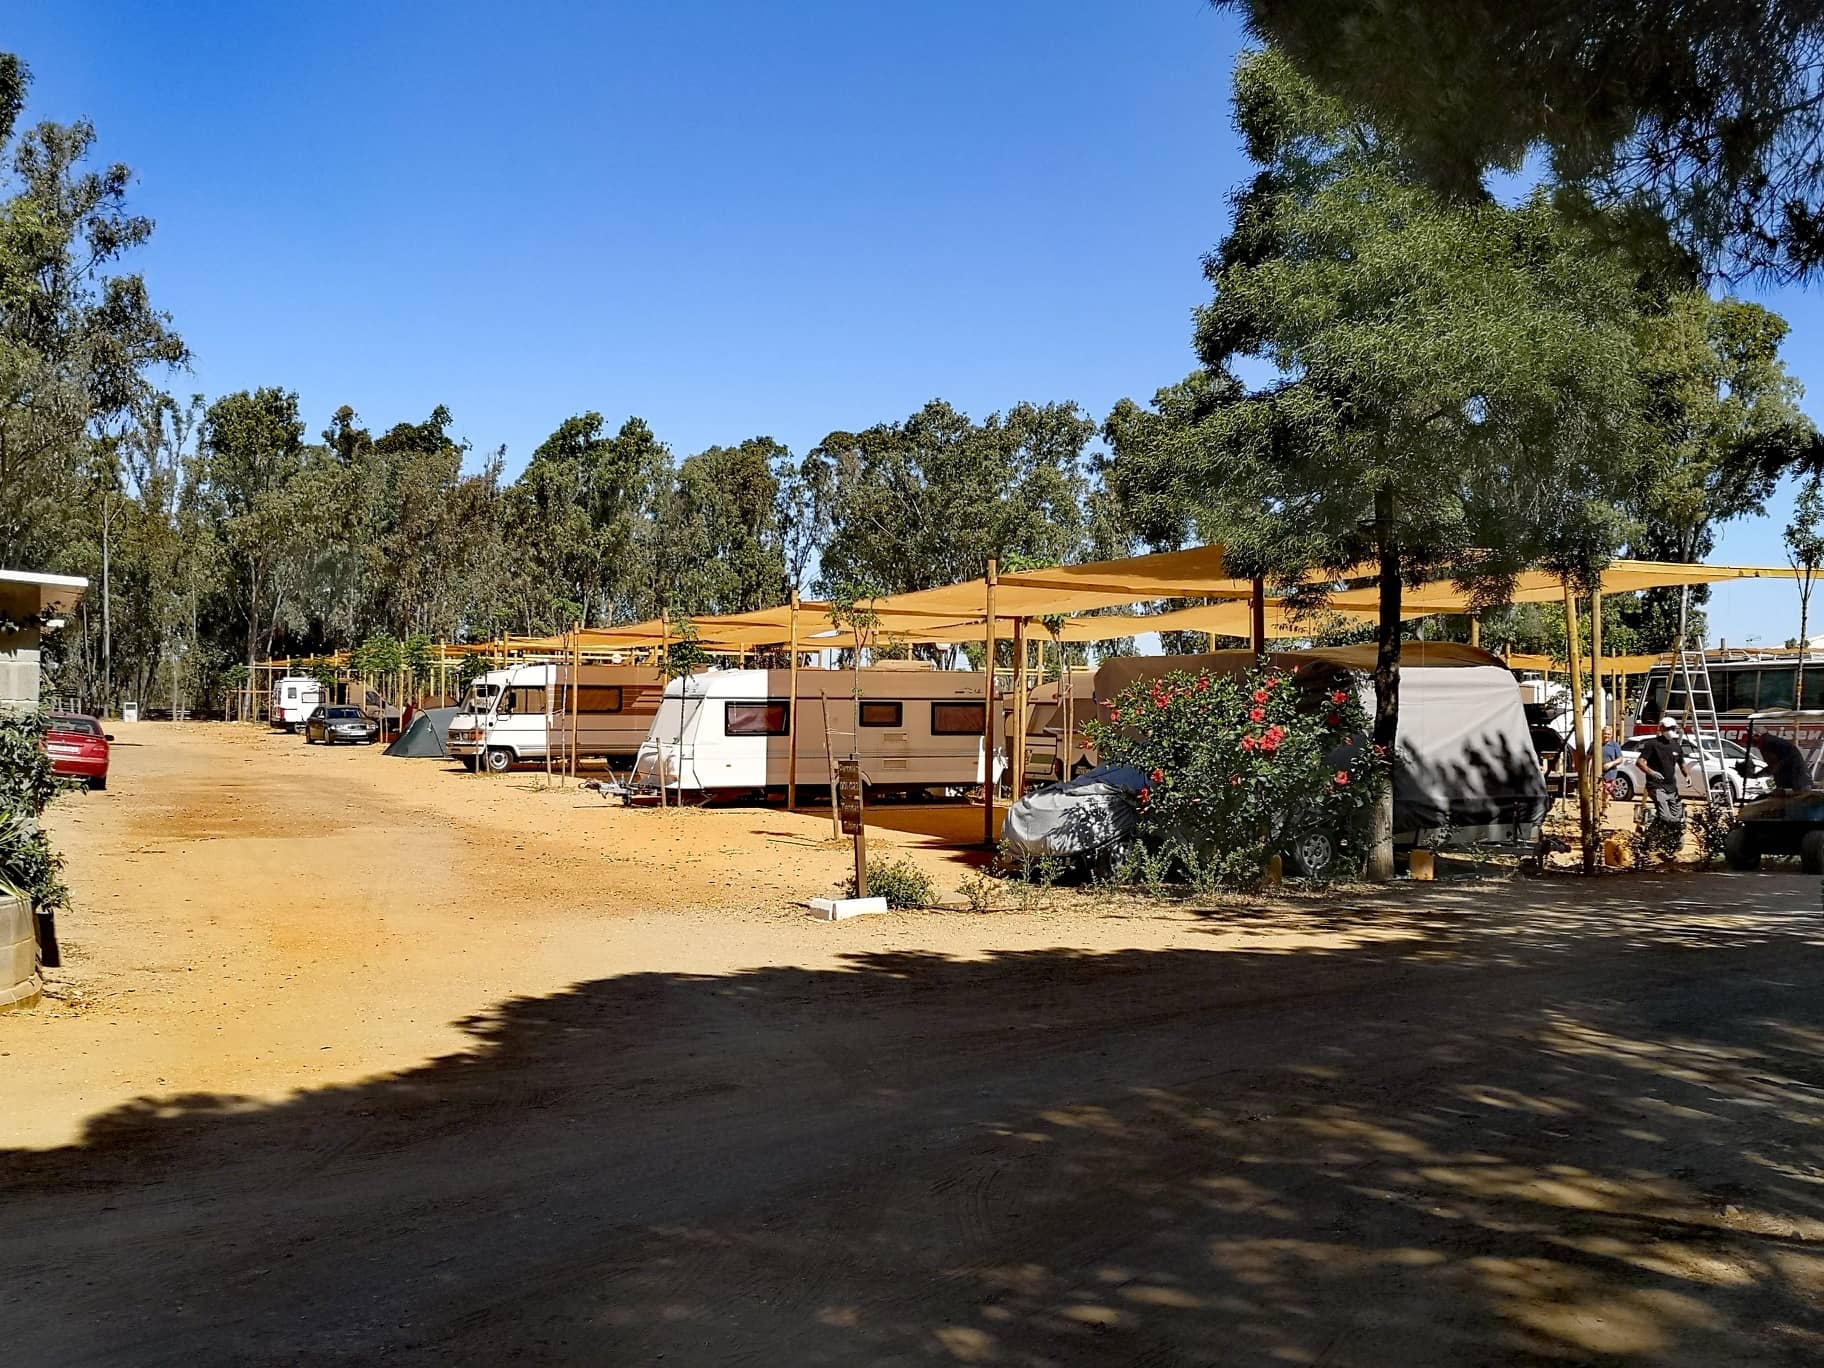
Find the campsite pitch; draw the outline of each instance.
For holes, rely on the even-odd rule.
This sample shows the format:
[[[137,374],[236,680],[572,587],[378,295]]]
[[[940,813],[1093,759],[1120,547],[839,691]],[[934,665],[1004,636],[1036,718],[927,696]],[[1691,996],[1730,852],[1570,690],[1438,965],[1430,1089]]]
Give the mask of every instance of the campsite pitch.
[[[1230,903],[1214,914],[1129,900],[811,922],[797,902],[838,882],[848,855],[818,815],[739,809],[658,813],[363,750],[325,752],[247,728],[123,727],[110,791],[62,804],[55,820],[77,905],[61,922],[69,963],[45,1009],[0,1019],[1,1343],[29,1364],[589,1362],[1454,1364],[1468,1362],[1812,1363],[1824,1349],[1824,940],[1815,881],[1780,872],[1405,888],[1396,896]],[[969,866],[918,831],[951,819],[931,811],[895,815],[876,833],[953,889]]]

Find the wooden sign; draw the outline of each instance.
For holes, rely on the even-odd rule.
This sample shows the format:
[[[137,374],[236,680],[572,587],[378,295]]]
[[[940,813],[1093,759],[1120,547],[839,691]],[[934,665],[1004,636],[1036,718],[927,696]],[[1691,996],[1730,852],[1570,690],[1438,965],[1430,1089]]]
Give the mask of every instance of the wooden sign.
[[[854,881],[854,897],[868,898],[865,834],[863,819],[863,779],[859,759],[851,758],[837,761],[837,803],[842,833],[853,835],[855,868]]]
[[[837,795],[841,833],[847,835],[860,834],[863,824],[863,782],[860,762],[854,758],[837,761]]]

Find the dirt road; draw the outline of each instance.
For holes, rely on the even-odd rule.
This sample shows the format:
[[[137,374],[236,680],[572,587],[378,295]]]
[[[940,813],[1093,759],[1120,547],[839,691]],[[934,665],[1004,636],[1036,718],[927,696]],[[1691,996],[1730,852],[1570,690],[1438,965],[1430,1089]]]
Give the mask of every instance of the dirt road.
[[[0,1343],[24,1364],[295,1364],[516,1362],[1136,1364],[1815,1363],[1824,1353],[1824,935],[1816,880],[1778,875],[1406,889],[1399,896],[1165,912],[1131,902],[983,916],[933,913],[825,927],[782,907],[788,888],[840,872],[813,819],[769,813],[628,813],[355,752],[325,755],[271,739],[147,728],[107,793],[60,816],[77,896],[68,999],[0,1027]]]

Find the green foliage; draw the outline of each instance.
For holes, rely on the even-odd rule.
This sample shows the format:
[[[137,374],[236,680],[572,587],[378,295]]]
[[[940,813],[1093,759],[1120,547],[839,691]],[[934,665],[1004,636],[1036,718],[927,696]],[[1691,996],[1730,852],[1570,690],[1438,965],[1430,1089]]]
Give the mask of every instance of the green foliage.
[[[672,617],[670,628],[671,639],[667,646],[664,661],[664,673],[669,680],[695,674],[709,663],[709,656],[699,644],[696,626],[685,616],[677,614]]]
[[[932,401],[903,423],[877,425],[860,433],[832,432],[805,457],[794,483],[798,496],[828,530],[821,549],[821,583],[825,590],[846,582],[871,582],[892,593],[979,577],[987,559],[1021,551],[1051,564],[1071,560],[1084,543],[1086,482],[1082,454],[1096,427],[1072,404],[1020,405],[977,424],[941,401]]]
[[[1384,781],[1384,768],[1365,742],[1366,720],[1353,688],[1343,681],[1329,687],[1305,686],[1275,668],[1263,667],[1247,676],[1178,672],[1161,681],[1138,681],[1113,700],[1106,720],[1085,725],[1103,761],[1133,765],[1149,778],[1139,795],[1139,832],[1153,880],[1162,876],[1156,860],[1203,885],[1245,889],[1259,886],[1271,859],[1297,830],[1313,826],[1335,833],[1345,866],[1363,858],[1366,815]]]
[[[869,896],[883,897],[889,907],[898,908],[930,907],[937,902],[936,888],[931,878],[907,858],[868,861],[867,871]],[[856,894],[852,875],[847,886],[850,897]]]
[[[1486,200],[1489,174],[1519,171],[1535,153],[1548,165],[1564,202],[1617,210],[1611,231],[1664,248],[1665,225],[1672,224],[1690,251],[1723,271],[1806,275],[1824,262],[1824,103],[1819,99],[1824,7],[1814,0],[1669,6],[1656,0],[1403,0],[1214,0],[1246,13],[1253,33],[1280,46],[1326,92],[1399,145],[1405,162],[1453,201]]]
[[[42,745],[46,719],[41,714],[0,709],[0,891],[24,898],[41,911],[53,911],[64,904],[68,896],[59,876],[61,862],[39,824],[39,815],[63,786],[51,773],[50,760]]]
[[[1698,844],[1702,863],[1707,867],[1723,860],[1726,841],[1736,821],[1723,806],[1712,803],[1705,803],[1695,807],[1692,812],[1691,821]]]

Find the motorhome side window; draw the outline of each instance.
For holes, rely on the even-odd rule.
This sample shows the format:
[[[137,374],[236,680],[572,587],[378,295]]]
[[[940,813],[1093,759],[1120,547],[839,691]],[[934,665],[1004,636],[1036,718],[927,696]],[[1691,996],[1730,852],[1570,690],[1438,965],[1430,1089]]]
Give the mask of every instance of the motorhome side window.
[[[980,735],[984,727],[984,704],[980,702],[932,702],[931,731],[933,735]]]
[[[546,708],[546,689],[542,686],[517,686],[507,690],[499,710],[505,715],[542,715]]]
[[[729,736],[757,736],[786,735],[789,729],[789,707],[785,700],[731,701],[725,704],[725,734]]]
[[[617,686],[583,685],[577,689],[577,704],[580,711],[587,713],[617,713],[623,711],[624,705],[622,688]]]
[[[903,725],[903,703],[896,701],[863,701],[860,706],[860,723],[863,727],[898,728]]]

